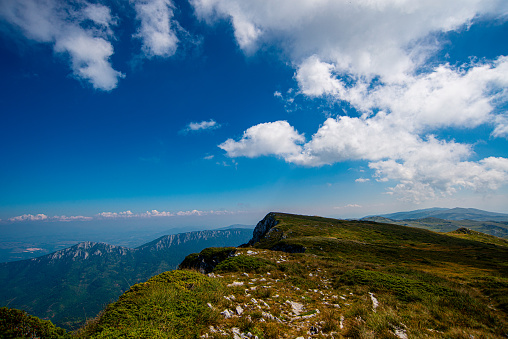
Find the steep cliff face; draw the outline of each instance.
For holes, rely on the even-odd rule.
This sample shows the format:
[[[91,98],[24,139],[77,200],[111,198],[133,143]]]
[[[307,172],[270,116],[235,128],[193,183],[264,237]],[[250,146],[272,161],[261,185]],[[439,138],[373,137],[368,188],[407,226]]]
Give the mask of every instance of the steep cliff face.
[[[203,249],[210,246],[221,246],[238,245],[245,242],[252,230],[246,229],[231,229],[229,230],[212,230],[198,231],[169,235],[163,236],[151,242],[138,247],[136,250],[143,252],[153,252],[169,250],[178,247],[186,246],[188,244],[196,245],[194,244],[202,244]]]
[[[273,213],[269,213],[260,221],[259,221],[254,230],[252,239],[249,241],[248,245],[253,245],[253,244],[258,242],[266,235],[270,232],[272,228],[276,226],[279,222],[275,219],[275,213],[271,212]]]

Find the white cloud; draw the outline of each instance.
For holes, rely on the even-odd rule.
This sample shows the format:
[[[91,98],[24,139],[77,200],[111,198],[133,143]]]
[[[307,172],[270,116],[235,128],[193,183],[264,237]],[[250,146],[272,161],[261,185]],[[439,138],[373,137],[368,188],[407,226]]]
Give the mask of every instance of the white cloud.
[[[156,56],[161,57],[169,57],[175,54],[179,41],[174,30],[172,29],[172,25],[177,25],[173,20],[174,13],[173,12],[174,6],[171,0],[133,0],[137,20],[141,23],[138,32],[133,36],[142,40],[142,50],[145,56],[149,58]]]
[[[93,21],[96,24],[101,25],[106,28],[108,28],[112,25],[116,25],[116,20],[111,16],[111,12],[109,8],[103,5],[97,4],[86,4],[86,7],[82,10],[82,14],[88,19]]]
[[[34,215],[30,214],[24,214],[19,216],[9,218],[7,221],[14,222],[40,221],[60,221],[64,222],[71,221],[88,221],[93,219],[92,217],[78,216],[64,216],[66,215],[49,217],[44,214],[38,214]]]
[[[129,210],[121,212],[102,212],[90,217],[91,216],[65,216],[65,215],[49,217],[45,214],[25,214],[9,218],[4,221],[9,222],[29,222],[34,221],[57,222],[84,221],[99,220],[109,220],[131,218],[152,218],[175,217],[205,216],[210,215],[230,215],[242,212],[238,212],[223,210],[211,210],[207,211],[193,210],[173,212],[165,211],[159,211],[154,209],[152,210],[140,213],[134,213]]]
[[[205,214],[206,212],[195,210],[191,210],[193,211],[180,211],[175,214],[178,216],[201,216]]]
[[[96,217],[101,218],[111,219],[122,218],[141,218],[164,217],[171,217],[185,215],[191,215],[193,211],[189,212],[181,211],[174,213],[167,211],[160,211],[153,209],[153,210],[140,213],[134,213],[130,210],[122,212],[103,212],[96,215]]]
[[[211,24],[218,19],[227,19],[231,21],[238,44],[248,54],[265,45],[276,45],[297,65],[313,54],[319,55],[323,61],[335,63],[338,71],[366,76],[379,75],[385,79],[395,79],[413,70],[425,60],[439,46],[435,39],[425,39],[431,34],[460,29],[480,17],[488,15],[501,17],[508,13],[508,5],[503,0],[451,0],[447,1],[391,0],[372,1],[368,0],[351,1],[347,0],[281,0],[277,1],[265,0],[191,0],[197,15]]]
[[[160,212],[156,210],[151,210],[153,211],[148,211],[139,215],[135,215],[137,216],[144,217],[169,217],[174,216],[174,214],[170,212],[164,211]]]
[[[189,123],[183,131],[186,132],[190,132],[206,130],[212,130],[217,129],[221,127],[222,126],[215,121],[216,120],[210,119],[209,121],[193,122]]]
[[[89,83],[95,88],[100,90],[109,91],[117,87],[118,79],[125,77],[121,72],[114,70],[109,60],[113,52],[112,44],[107,40],[111,33],[110,26],[115,25],[117,21],[111,16],[109,8],[98,4],[90,4],[84,1],[75,4],[53,0],[5,0],[0,3],[0,16],[23,33],[25,37],[40,43],[47,43],[53,45],[54,51],[69,57],[74,77]],[[90,20],[93,24],[81,25],[86,20]]]
[[[299,66],[295,77],[303,94],[311,97],[315,97],[325,95],[333,95],[342,94],[344,91],[344,85],[337,79],[333,76],[332,72],[334,69],[334,65],[320,61],[316,55],[313,55],[303,61]]]
[[[304,137],[300,135],[285,121],[257,125],[247,130],[240,141],[229,140],[219,146],[231,157],[254,157],[266,155],[276,155],[282,157],[285,161],[305,166],[313,167],[351,160],[365,160],[369,162],[369,167],[374,170],[378,181],[397,181],[396,185],[390,189],[390,193],[397,194],[400,198],[417,202],[451,194],[462,188],[469,189],[479,192],[497,189],[508,182],[508,159],[491,157],[475,162],[466,160],[472,155],[471,145],[441,141],[429,134],[424,140],[419,135],[392,125],[390,115],[380,113],[372,118],[354,118],[348,117],[328,118],[308,142],[304,143]],[[264,126],[283,126],[284,132],[272,131]],[[296,137],[291,138],[291,133],[296,133]],[[361,178],[357,182],[369,180]]]
[[[305,141],[304,135],[300,134],[286,121],[278,121],[270,123],[264,123],[251,127],[244,132],[242,137],[238,142],[230,138],[218,146],[225,151],[229,157],[236,157],[243,156],[251,158],[266,155],[274,155],[281,156],[285,158],[301,153],[301,146],[298,145]]]
[[[347,209],[356,208],[360,208],[363,206],[356,204],[347,204],[349,205],[341,206],[334,207],[334,209]]]
[[[63,215],[61,216],[56,216],[52,217],[52,220],[57,221],[67,222],[72,221],[89,221],[94,219],[92,217],[80,216],[67,216]]]
[[[456,68],[446,64],[439,66],[430,72],[414,76],[408,76],[398,83],[372,85],[365,81],[358,81],[352,86],[348,86],[333,74],[334,66],[320,61],[317,57],[313,56],[306,60],[298,70],[296,76],[301,92],[308,96],[329,96],[349,103],[359,111],[368,116],[372,115],[374,110],[383,110],[389,114],[393,123],[412,131],[430,130],[445,127],[454,127],[471,128],[486,123],[497,125],[493,136],[504,136],[505,117],[497,115],[496,108],[508,101],[508,57],[499,57],[496,61],[471,64]]]
[[[297,138],[284,137],[274,138],[262,124],[248,128],[238,142],[231,139],[219,145],[230,157],[276,155],[289,162],[304,166],[320,166],[345,161],[364,160],[374,172],[377,182],[394,181],[391,193],[418,201],[435,196],[451,194],[461,188],[476,190],[495,189],[506,182],[506,171],[502,165],[506,159],[498,157],[494,168],[491,160],[468,161],[473,154],[471,145],[439,140],[433,135],[445,128],[474,128],[484,124],[493,126],[492,137],[508,137],[508,117],[502,110],[508,99],[508,57],[501,56],[496,59],[455,66],[447,64],[425,64],[441,46],[440,35],[452,30],[461,31],[485,18],[506,20],[508,16],[508,2],[498,0],[403,1],[393,0],[370,1],[322,0],[318,1],[304,0],[191,0],[198,16],[210,23],[220,19],[231,20],[239,46],[247,53],[274,45],[293,64],[300,94],[309,98],[324,97],[337,103],[345,102],[359,113],[360,117],[346,117],[328,118],[308,142],[299,133]],[[292,126],[285,124],[286,136],[296,132]],[[246,35],[241,27],[251,27],[255,33]],[[284,123],[280,121],[271,123],[277,125]]]
[[[492,133],[492,136],[497,137],[503,137],[507,139],[508,139],[508,114],[504,114],[506,115],[499,115],[495,117],[495,124],[496,126]]]
[[[362,183],[368,182],[371,180],[368,178],[359,178],[355,180],[355,182]]]
[[[25,214],[18,216],[7,219],[7,220],[12,222],[31,221],[40,221],[47,220],[48,218],[48,216],[44,214],[38,214],[34,215],[30,214]]]

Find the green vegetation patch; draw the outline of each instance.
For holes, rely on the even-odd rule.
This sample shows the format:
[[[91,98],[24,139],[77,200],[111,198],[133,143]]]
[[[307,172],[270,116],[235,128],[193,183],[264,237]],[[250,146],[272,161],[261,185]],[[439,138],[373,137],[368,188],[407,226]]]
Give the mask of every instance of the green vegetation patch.
[[[310,289],[316,289],[320,287],[315,281],[305,277],[300,277],[294,276],[296,277],[290,277],[286,279],[288,283],[301,289],[307,290]]]
[[[389,291],[395,293],[398,299],[405,301],[418,301],[422,299],[424,295],[430,294],[435,296],[450,297],[454,296],[456,292],[446,287],[441,286],[400,276],[397,276],[377,271],[373,271],[362,269],[355,269],[346,272],[340,279],[340,282],[350,285],[360,284],[361,285],[369,285],[374,289],[380,291]]]
[[[276,265],[272,262],[268,260],[260,258],[252,257],[245,255],[239,255],[237,256],[231,257],[219,263],[215,268],[214,272],[258,272],[256,273],[267,272],[276,269]]]
[[[506,329],[504,322],[501,318],[495,315],[482,298],[470,290],[468,291],[443,279],[440,283],[420,280],[389,274],[383,272],[360,269],[353,269],[345,273],[337,280],[336,284],[344,283],[350,285],[362,285],[367,286],[374,292],[378,292],[381,296],[387,292],[386,299],[390,300],[390,294],[403,303],[399,307],[404,310],[410,302],[410,309],[419,310],[423,319],[426,315],[430,315],[430,326],[445,331],[453,327],[474,329],[484,331],[491,331],[499,333],[505,333]],[[410,311],[411,317],[416,315]]]
[[[500,277],[491,277],[485,276],[476,278],[474,282],[470,283],[471,286],[477,288],[490,298],[497,304],[496,307],[500,309],[508,315],[508,279]]]
[[[101,315],[94,321],[88,324],[77,336],[83,338],[194,338],[199,336],[200,332],[217,321],[219,315],[217,311],[209,307],[207,303],[216,304],[225,293],[223,285],[216,280],[193,271],[179,270],[163,273],[150,279],[145,283],[135,285],[120,297],[118,301],[109,305]]]
[[[0,338],[23,338],[58,339],[71,338],[71,335],[61,328],[54,326],[51,321],[46,320],[42,320],[36,317],[29,315],[24,311],[2,307],[0,310]]]

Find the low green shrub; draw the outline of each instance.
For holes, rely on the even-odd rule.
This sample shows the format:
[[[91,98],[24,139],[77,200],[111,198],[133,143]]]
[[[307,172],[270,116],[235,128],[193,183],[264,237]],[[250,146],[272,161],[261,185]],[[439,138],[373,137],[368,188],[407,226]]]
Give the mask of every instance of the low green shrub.
[[[368,285],[375,290],[380,291],[388,291],[394,293],[398,299],[406,302],[419,301],[426,295],[431,295],[445,297],[452,297],[457,295],[457,293],[451,289],[442,286],[408,278],[393,275],[377,271],[373,271],[362,269],[354,269],[347,272],[341,276],[338,282],[349,285],[353,285],[357,284],[364,285]]]
[[[30,315],[25,312],[20,310],[1,307],[0,310],[0,338],[4,339],[11,338],[25,338],[58,339],[71,338],[71,335],[61,328],[54,326],[51,321],[46,320],[42,320],[36,317]]]
[[[183,270],[177,270],[163,273],[150,279],[145,283],[135,285],[120,297],[118,301],[108,306],[95,322],[89,324],[78,334],[78,338],[188,338],[198,337],[203,330],[216,322],[219,318],[218,311],[209,307],[207,303],[216,304],[221,300],[225,292],[224,286],[216,280],[193,271]]]
[[[268,260],[260,258],[252,257],[244,255],[239,255],[237,256],[231,257],[221,262],[215,267],[214,272],[255,272],[259,273],[266,272],[276,269],[276,265],[272,262]]]

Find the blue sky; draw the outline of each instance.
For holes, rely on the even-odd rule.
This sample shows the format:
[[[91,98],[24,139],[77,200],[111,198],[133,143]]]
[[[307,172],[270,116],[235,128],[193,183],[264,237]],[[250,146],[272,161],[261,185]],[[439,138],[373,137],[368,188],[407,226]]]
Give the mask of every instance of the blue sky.
[[[506,1],[480,0],[434,2],[382,0],[378,1],[242,0],[152,0],[112,1],[3,0],[0,5],[0,93],[1,118],[0,215],[1,223],[83,221],[130,218],[178,225],[254,223],[271,210],[339,217],[351,217],[429,207],[472,207],[508,213],[508,5]]]

